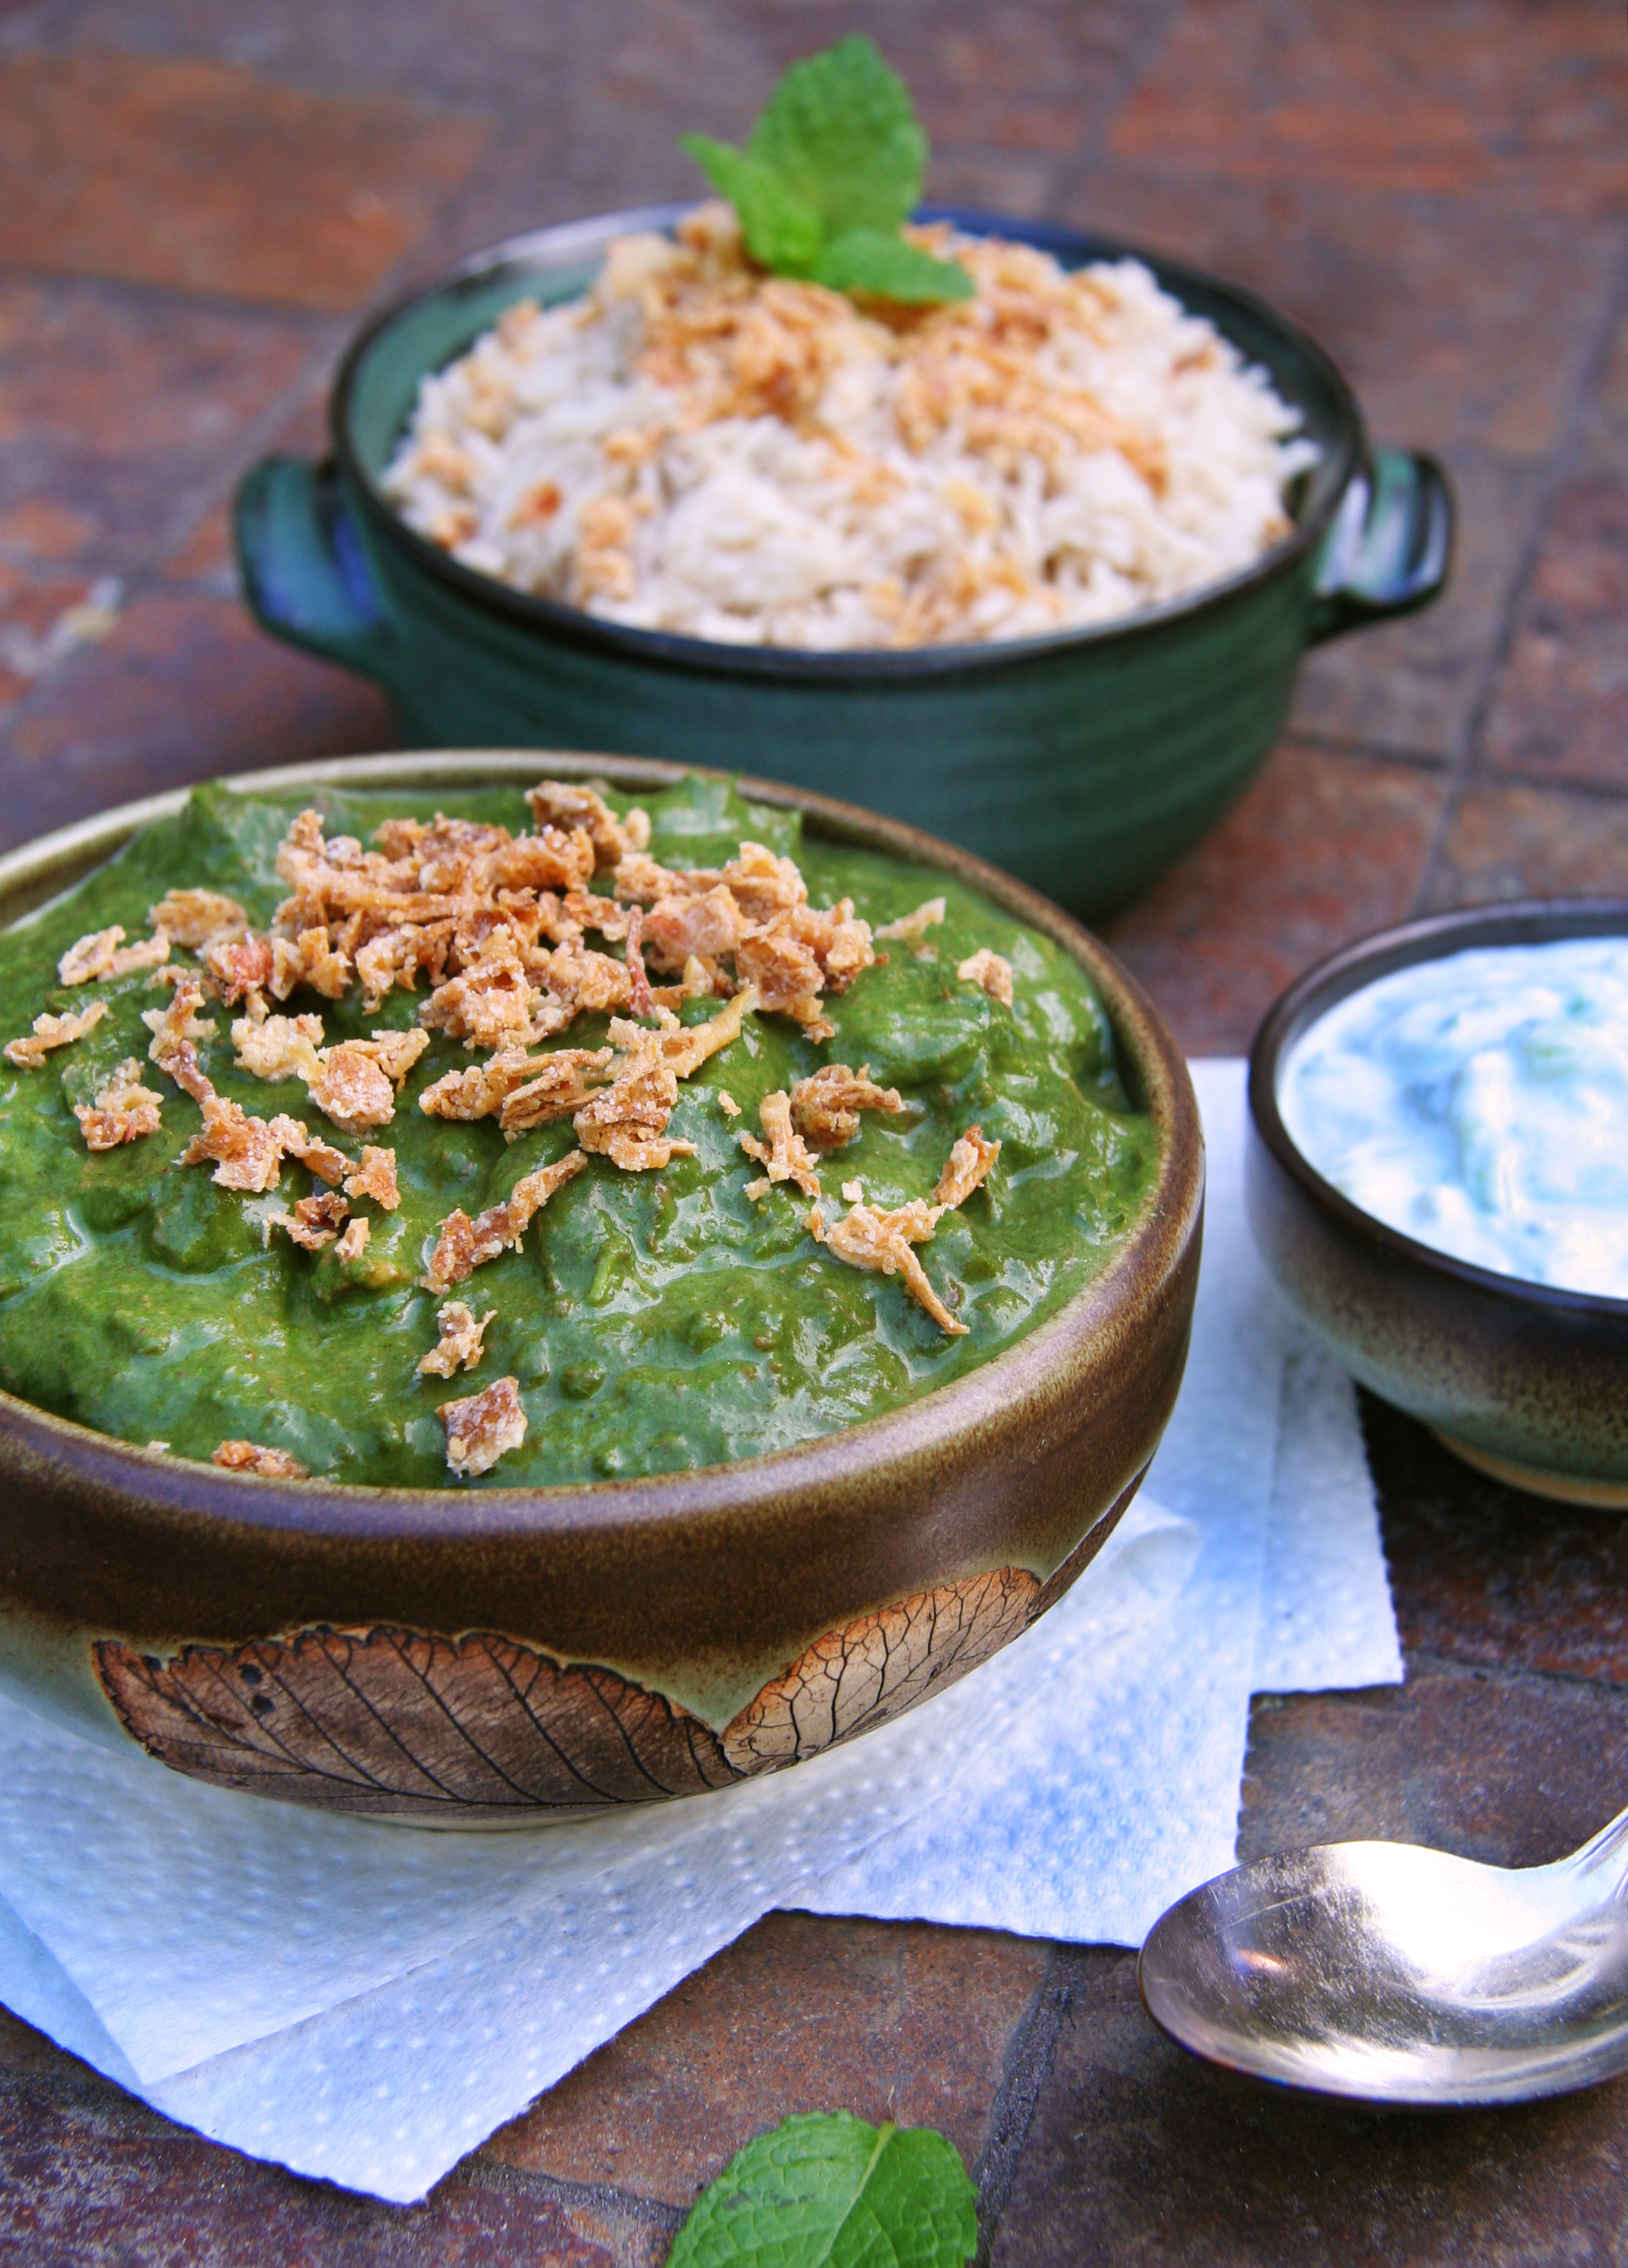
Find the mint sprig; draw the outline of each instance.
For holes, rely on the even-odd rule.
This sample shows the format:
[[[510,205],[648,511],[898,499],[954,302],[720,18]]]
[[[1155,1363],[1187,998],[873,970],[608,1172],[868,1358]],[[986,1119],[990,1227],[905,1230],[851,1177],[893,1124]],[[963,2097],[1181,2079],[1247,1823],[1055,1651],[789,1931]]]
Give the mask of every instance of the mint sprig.
[[[928,147],[906,87],[869,38],[855,34],[785,71],[743,151],[704,136],[686,134],[678,142],[737,210],[748,251],[759,264],[774,274],[815,281],[837,291],[915,305],[965,299],[975,289],[965,269],[906,242],[899,233],[919,200]]]
[[[975,2193],[959,2154],[946,2139],[929,2129],[873,2128],[847,2112],[788,2117],[775,2131],[748,2144],[699,2199],[675,2241],[667,2268],[964,2268],[977,2246]]]

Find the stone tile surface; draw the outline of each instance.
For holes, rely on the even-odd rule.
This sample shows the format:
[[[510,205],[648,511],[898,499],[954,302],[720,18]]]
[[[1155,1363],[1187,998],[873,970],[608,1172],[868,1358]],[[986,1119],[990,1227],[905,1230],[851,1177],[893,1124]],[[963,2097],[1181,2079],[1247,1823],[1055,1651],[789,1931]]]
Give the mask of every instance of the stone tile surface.
[[[1423,897],[1426,909],[1541,895],[1628,896],[1628,808],[1620,799],[1473,779],[1453,815]]]
[[[225,597],[237,597],[240,587],[231,530],[233,496],[245,468],[241,459],[223,464],[209,484],[194,494],[185,514],[179,515],[174,541],[157,562],[157,578],[163,584],[181,585]],[[285,395],[278,405],[288,413],[272,428],[262,427],[257,455],[290,455],[314,460],[325,457],[331,446],[326,412],[329,372],[321,364],[307,370],[293,391],[292,407]]]
[[[7,846],[94,812],[172,785],[311,757],[367,751],[397,744],[391,706],[376,689],[265,637],[234,600],[154,593],[137,599],[115,634],[71,663],[15,710],[0,746],[0,836]]]
[[[1500,1665],[1628,1687],[1628,1528],[1619,1515],[1556,1504],[1505,1486],[1470,1469],[1408,1418],[1364,1396],[1365,1433],[1381,1503],[1384,1540],[1404,1646],[1441,1659],[1492,1668]]]
[[[1618,2186],[1628,2166],[1628,2082],[1519,2110],[1427,2118],[1320,2102],[1212,2071],[1162,2040],[1139,2005],[1132,1957],[1096,1951],[1076,1957],[1067,2018],[992,2251],[994,2263],[1039,2268],[1083,2260],[1202,2268],[1281,2268],[1302,2262],[1476,2264],[1476,2268],[1620,2260]],[[1252,1722],[1239,1846],[1243,1856],[1309,1840],[1374,1836],[1426,1841],[1494,1863],[1539,1863],[1573,1847],[1617,1808],[1628,1753],[1628,1697],[1578,1683],[1478,1673],[1413,1655],[1404,1689],[1258,1701]]]
[[[1444,795],[1442,781],[1430,771],[1368,758],[1353,758],[1291,741],[1280,746],[1231,814],[1104,934],[1142,982],[1191,1054],[1243,1052],[1266,1007],[1296,973],[1348,939],[1408,913]]]
[[[1621,630],[1628,607],[1628,481],[1594,475],[1568,485],[1552,512],[1498,693],[1487,743],[1488,770],[1528,779],[1573,781],[1620,791],[1628,789],[1628,658]]]
[[[240,460],[260,421],[303,373],[330,356],[338,340],[330,327],[77,281],[0,276],[0,556],[19,563],[126,573],[157,558],[213,480]]]
[[[97,585],[78,577],[26,572],[0,562],[0,717],[40,680],[61,666],[80,645],[84,630],[99,630],[106,608],[85,612]]]
[[[18,53],[0,63],[0,261],[30,269],[102,276],[318,310],[349,310],[378,287],[480,151],[488,130],[480,120],[384,99],[338,99],[302,94],[209,61],[121,56],[94,50],[68,55]]]
[[[1115,154],[1151,161],[1194,182],[1311,180],[1346,189],[1447,193],[1501,206],[1540,203],[1572,216],[1623,210],[1628,196],[1628,67],[1618,13],[1604,0],[1528,9],[1450,6],[1375,11],[1357,38],[1338,0],[1258,6],[1250,0],[1205,0],[1184,11],[1155,65],[1115,121],[1110,144]]]
[[[1473,725],[1498,674],[1509,611],[1540,525],[1544,498],[1542,468],[1465,444],[1447,452],[1443,460],[1456,502],[1455,554],[1448,591],[1425,614],[1353,632],[1311,651],[1302,669],[1291,716],[1290,729],[1353,748],[1382,749],[1403,757],[1455,763],[1466,758]],[[1412,438],[1404,427],[1375,438],[1401,443]]]
[[[632,2252],[617,2248],[608,2223],[580,2234],[572,2210],[554,2198],[510,2186],[448,2181],[420,2206],[392,2209],[229,2153],[180,2129],[156,2134],[121,2102],[105,2106],[59,2089],[18,2091],[0,2082],[0,2251],[38,2268],[241,2268],[244,2262],[297,2262],[308,2268],[477,2268],[498,2260],[527,2263],[527,2268],[619,2268]]]
[[[1162,2039],[1140,2009],[1131,1955],[1099,1952],[1082,1955],[1048,2091],[1030,2128],[1022,2168],[991,2252],[997,2268],[1304,2268],[1314,2262],[1343,2267],[1613,2268],[1621,2258],[1621,2191],[1628,2168],[1628,2083],[1517,2110],[1429,2117],[1326,2104],[1213,2071]]]
[[[1628,1694],[1607,1685],[1447,1662],[1409,1648],[1405,1685],[1357,1693],[1257,1697],[1252,1715],[1239,1834],[1240,1856],[1330,1840],[1381,1838],[1428,1844],[1492,1865],[1545,1864],[1575,1848],[1622,1808],[1621,1793],[1628,1770]]]
[[[991,1933],[774,1914],[679,1987],[488,2143],[482,2156],[578,2183],[601,2183],[686,2208],[745,2142],[795,2112],[845,2108],[870,2121],[931,2125],[948,2134],[971,2166],[982,2157],[1009,2054],[1049,1964],[1046,1946]]]

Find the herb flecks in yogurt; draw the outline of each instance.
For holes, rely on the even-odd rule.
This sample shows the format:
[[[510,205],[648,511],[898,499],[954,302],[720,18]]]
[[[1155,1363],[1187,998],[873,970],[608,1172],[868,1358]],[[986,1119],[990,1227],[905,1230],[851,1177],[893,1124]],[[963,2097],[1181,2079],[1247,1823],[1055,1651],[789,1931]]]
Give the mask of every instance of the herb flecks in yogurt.
[[[1433,1248],[1492,1271],[1560,1288],[1628,1299],[1628,939],[1573,939],[1544,944],[1477,948],[1414,964],[1364,987],[1317,1020],[1295,1044],[1280,1075],[1278,1103],[1287,1131],[1309,1163],[1364,1211]]]
[[[1105,1267],[1145,1207],[1157,1171],[1155,1132],[1123,1087],[1103,1005],[1072,957],[957,880],[862,849],[803,838],[796,817],[746,804],[720,782],[687,780],[636,810],[571,784],[468,792],[439,817],[432,797],[323,792],[314,803],[206,787],[57,902],[7,932],[0,1029],[73,1014],[79,1035],[0,1076],[0,1384],[26,1400],[122,1438],[243,1470],[377,1484],[541,1485],[690,1469],[784,1447],[898,1407],[1012,1344]],[[158,934],[161,910],[169,960],[63,988],[57,963],[84,937]],[[796,1176],[747,1196],[761,1169],[736,1133],[791,1158],[795,1138],[832,1227],[822,1249]],[[910,918],[942,897],[930,953],[874,951],[874,932]],[[158,1127],[93,1151],[78,1114],[145,1114],[159,1095]],[[955,971],[982,953],[1010,967],[1012,1005]],[[833,1211],[837,1154],[850,1219]],[[652,997],[639,1019],[637,960]]]

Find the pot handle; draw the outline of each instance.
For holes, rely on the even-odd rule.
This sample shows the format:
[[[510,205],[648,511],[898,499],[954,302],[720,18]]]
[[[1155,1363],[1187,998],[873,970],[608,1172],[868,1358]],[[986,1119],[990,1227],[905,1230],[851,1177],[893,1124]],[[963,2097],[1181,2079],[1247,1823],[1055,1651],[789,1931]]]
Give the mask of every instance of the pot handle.
[[[1317,579],[1308,644],[1316,644],[1356,628],[1411,614],[1434,602],[1445,586],[1451,563],[1455,516],[1454,498],[1445,472],[1434,457],[1418,453],[1382,450],[1352,480],[1324,547]]]
[[[388,685],[397,645],[341,490],[332,458],[316,465],[289,457],[269,457],[253,465],[237,489],[233,504],[234,541],[247,604],[260,623],[275,636]]]

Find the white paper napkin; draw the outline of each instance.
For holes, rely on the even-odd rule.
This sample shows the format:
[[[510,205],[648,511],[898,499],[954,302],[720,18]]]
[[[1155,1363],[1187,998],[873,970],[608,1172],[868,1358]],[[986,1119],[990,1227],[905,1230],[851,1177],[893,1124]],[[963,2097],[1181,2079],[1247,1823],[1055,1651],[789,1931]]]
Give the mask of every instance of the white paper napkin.
[[[1243,1066],[1195,1064],[1211,1159],[1205,1260],[1188,1379],[1149,1484],[1088,1574],[1040,1624],[970,1678],[903,1719],[788,1773],[649,1811],[507,1836],[429,1833],[322,1815],[208,1788],[91,1744],[0,1701],[0,1999],[159,2108],[223,2142],[397,2201],[417,2198],[461,2154],[773,1906],[927,1918],[1090,1941],[1136,1942],[1170,1899],[1232,1861],[1250,1691],[1396,1681],[1401,1662],[1350,1384],[1302,1343],[1253,1257],[1242,1211]]]

